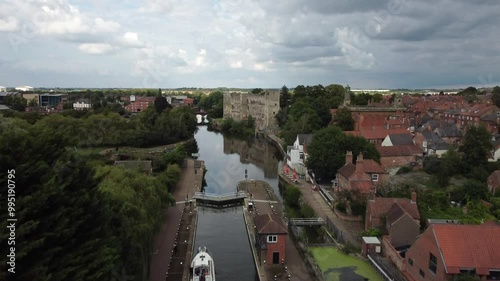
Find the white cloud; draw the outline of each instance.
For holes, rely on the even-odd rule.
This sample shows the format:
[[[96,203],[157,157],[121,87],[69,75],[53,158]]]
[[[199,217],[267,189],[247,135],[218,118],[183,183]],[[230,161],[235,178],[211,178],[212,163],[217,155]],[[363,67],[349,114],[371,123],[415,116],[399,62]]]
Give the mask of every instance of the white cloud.
[[[94,19],[95,27],[95,31],[98,32],[114,32],[118,30],[121,26],[120,24],[113,21],[107,21],[101,18],[96,18]]]
[[[8,16],[7,18],[3,19],[0,18],[0,31],[9,32],[18,31],[19,29],[20,28],[18,19],[12,16]]]
[[[207,66],[207,59],[206,57],[207,53],[205,49],[201,49],[198,53],[198,55],[195,60],[195,65],[198,66]]]
[[[84,53],[96,55],[100,55],[109,53],[114,50],[113,46],[103,43],[87,43],[79,45],[78,49],[82,52]]]
[[[127,32],[121,37],[121,41],[124,45],[132,47],[139,47],[144,45],[144,43],[139,40],[139,37],[137,33],[135,32]]]

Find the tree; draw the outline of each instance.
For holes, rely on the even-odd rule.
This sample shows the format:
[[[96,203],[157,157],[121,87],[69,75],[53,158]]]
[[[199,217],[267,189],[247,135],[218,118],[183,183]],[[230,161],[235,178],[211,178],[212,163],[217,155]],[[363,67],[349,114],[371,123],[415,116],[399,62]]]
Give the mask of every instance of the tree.
[[[492,102],[498,107],[500,107],[500,88],[499,86],[495,86],[492,91]]]
[[[488,164],[487,153],[493,149],[491,142],[491,135],[483,125],[478,126],[473,126],[469,127],[464,137],[462,144],[458,150],[463,153],[462,160],[463,166],[467,174],[479,180],[485,180],[489,171],[486,170]]]
[[[477,181],[478,180],[469,179],[464,183],[465,197],[469,200],[487,200],[489,196],[488,191],[487,185],[485,183]]]
[[[288,108],[291,102],[291,96],[287,87],[284,85],[281,90],[280,93],[280,107],[282,110]]]
[[[313,170],[317,178],[321,178],[324,180],[330,180],[334,178],[338,169],[342,167],[345,163],[345,156],[347,151],[352,151],[354,156],[362,152],[365,159],[372,159],[379,161],[380,156],[373,144],[370,144],[367,140],[363,138],[345,135],[339,127],[333,126],[329,126],[329,127],[321,129],[315,132],[311,143],[308,148],[308,152],[307,167]]]
[[[168,103],[166,98],[162,96],[157,96],[155,99],[154,103],[154,107],[155,107],[157,113],[160,114],[167,108],[172,108],[172,106]],[[161,94],[161,89],[160,92]]]
[[[344,131],[350,131],[354,130],[354,124],[355,122],[351,114],[350,110],[346,107],[342,107],[338,109],[337,110],[337,111],[333,121],[335,125],[339,127]]]
[[[251,93],[254,94],[263,94],[264,92],[264,90],[260,88],[254,88],[256,89],[252,89]]]
[[[14,110],[21,111],[25,111],[25,109],[27,105],[27,100],[18,95],[9,94],[11,95],[6,95],[3,100],[3,103],[7,106]]]

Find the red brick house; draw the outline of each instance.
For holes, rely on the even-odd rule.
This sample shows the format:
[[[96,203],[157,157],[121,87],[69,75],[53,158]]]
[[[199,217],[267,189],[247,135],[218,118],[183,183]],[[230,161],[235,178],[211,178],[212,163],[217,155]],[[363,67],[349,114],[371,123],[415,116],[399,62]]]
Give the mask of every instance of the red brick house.
[[[134,99],[136,100],[131,101],[131,103],[125,106],[125,110],[129,112],[138,113],[136,112],[141,112],[147,109],[150,105],[154,105],[155,97],[138,97]]]
[[[500,280],[500,226],[495,223],[487,223],[480,225],[438,224],[432,224],[415,242],[406,253],[405,260],[405,275],[410,281],[423,280],[435,281],[448,280],[452,280],[453,277],[462,273],[468,273],[474,275],[482,280]]]
[[[410,145],[386,146],[377,145],[375,146],[377,150],[380,154],[380,161],[383,168],[393,175],[398,171],[400,167],[405,166],[413,165],[420,160],[423,156],[423,152],[422,148],[417,145],[414,144]]]
[[[494,194],[500,191],[500,170],[496,170],[487,178],[487,182],[488,190],[493,194]]]
[[[286,261],[286,244],[287,230],[280,216],[278,215],[265,214],[263,215],[258,215],[254,217],[254,221],[256,229],[256,247],[258,250],[259,258],[259,262],[264,262],[268,264],[279,264],[283,261]]]
[[[365,220],[365,230],[368,230],[372,228],[382,228],[385,218],[388,218],[388,214],[390,209],[394,203],[398,203],[401,208],[412,217],[414,221],[420,225],[420,216],[416,200],[417,200],[417,196],[415,192],[412,192],[412,199],[400,198],[388,198],[376,197],[370,200],[368,200],[367,204]]]
[[[361,152],[357,158],[355,165],[353,162],[353,156],[351,151],[347,151],[345,165],[338,170],[336,175],[339,191],[353,191],[363,196],[367,196],[374,193],[376,185],[383,183],[387,180],[388,174],[381,165],[372,159],[364,159]]]

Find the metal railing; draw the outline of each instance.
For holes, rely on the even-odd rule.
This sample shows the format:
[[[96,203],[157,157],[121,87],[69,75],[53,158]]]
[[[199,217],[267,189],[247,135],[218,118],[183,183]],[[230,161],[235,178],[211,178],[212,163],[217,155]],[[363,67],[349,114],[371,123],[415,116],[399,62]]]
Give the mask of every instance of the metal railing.
[[[314,225],[324,225],[325,223],[325,221],[321,218],[290,218],[289,223],[295,226]]]
[[[193,199],[201,199],[217,201],[223,201],[228,200],[241,198],[245,198],[247,193],[243,192],[235,192],[222,194],[206,193],[200,192],[196,192],[193,197]]]

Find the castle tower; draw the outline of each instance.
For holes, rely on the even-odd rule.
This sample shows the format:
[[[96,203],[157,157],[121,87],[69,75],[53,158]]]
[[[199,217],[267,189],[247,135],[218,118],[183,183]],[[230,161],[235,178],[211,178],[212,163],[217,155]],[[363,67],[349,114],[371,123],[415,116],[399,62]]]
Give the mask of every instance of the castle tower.
[[[396,93],[398,94],[395,94],[393,103],[393,107],[397,108],[401,108],[404,107],[402,100],[402,95],[400,93]]]
[[[350,101],[351,103],[350,96],[350,88],[348,84],[344,89],[344,100],[343,105],[346,106],[350,106]]]

